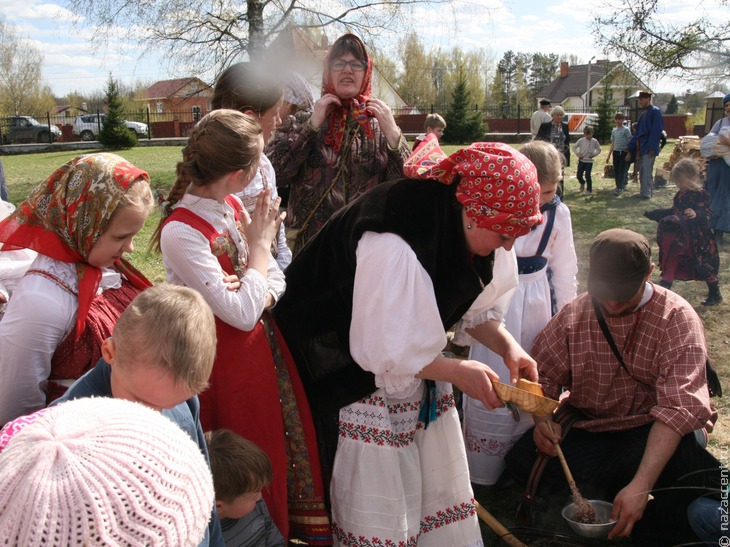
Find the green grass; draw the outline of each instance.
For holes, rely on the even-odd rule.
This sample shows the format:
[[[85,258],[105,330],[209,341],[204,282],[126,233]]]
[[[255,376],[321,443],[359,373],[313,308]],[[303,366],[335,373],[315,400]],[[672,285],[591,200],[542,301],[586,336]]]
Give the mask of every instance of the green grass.
[[[18,204],[39,184],[44,181],[55,169],[83,153],[97,152],[99,150],[77,151],[38,154],[5,156],[0,157],[3,163],[11,202]],[[176,166],[181,157],[181,147],[177,146],[161,147],[140,147],[114,152],[149,173],[153,190],[161,190],[166,195],[176,179]],[[135,250],[129,258],[153,283],[165,280],[165,272],[159,255],[155,253],[149,254],[147,250],[149,241],[160,219],[160,212],[155,208],[148,217],[144,227],[134,240]]]
[[[670,206],[676,189],[672,187],[657,190],[652,200],[644,200],[638,197],[638,184],[630,183],[627,191],[620,197],[613,196],[614,180],[602,177],[608,147],[604,145],[602,154],[598,157],[593,170],[593,196],[579,196],[575,174],[577,161],[566,170],[564,201],[571,210],[575,243],[579,266],[579,293],[586,289],[588,249],[595,235],[605,229],[616,227],[629,228],[646,235],[652,243],[654,256],[658,253],[655,241],[656,223],[648,220],[642,214],[645,210]],[[693,305],[705,324],[705,333],[711,356],[715,362],[722,379],[730,377],[730,337],[725,326],[730,319],[730,291],[724,290],[726,301],[717,307],[707,309],[699,304],[707,294],[706,286],[699,282],[677,282],[673,288]],[[18,203],[56,168],[79,154],[78,151],[2,157],[12,203]],[[175,167],[181,156],[180,147],[142,147],[118,153],[134,164],[150,173],[153,187],[167,193],[175,179]],[[478,500],[508,528],[515,526],[514,509],[521,493],[519,489],[498,490],[488,487],[477,487],[475,491]],[[136,249],[130,258],[154,283],[165,278],[160,255],[146,253],[148,241],[159,220],[159,212],[155,209],[148,219],[144,229],[135,240]],[[719,411],[719,419],[710,441],[710,449],[726,466],[730,461],[730,428],[728,424],[727,396],[723,399],[713,399]],[[728,279],[727,266],[730,256],[730,242],[721,249],[720,285]],[[655,166],[661,168],[674,149],[674,142],[670,141],[657,159]],[[499,545],[499,539],[487,528],[483,526],[485,545]],[[561,521],[555,523],[557,532],[566,532]],[[446,152],[455,151],[458,147],[444,146]],[[659,279],[657,270],[654,279]]]
[[[87,153],[98,152],[98,150],[79,151],[75,151],[20,155],[1,156],[6,175],[11,203],[18,203],[27,196],[34,187],[45,180],[55,169],[81,154]],[[176,164],[181,158],[181,147],[156,147],[137,147],[132,149],[114,152],[137,166],[147,171],[151,177],[152,188],[169,189],[175,181]]]

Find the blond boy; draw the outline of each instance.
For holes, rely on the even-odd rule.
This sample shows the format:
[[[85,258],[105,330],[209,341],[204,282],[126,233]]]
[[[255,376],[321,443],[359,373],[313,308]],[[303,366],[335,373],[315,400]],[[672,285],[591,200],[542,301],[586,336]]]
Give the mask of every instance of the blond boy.
[[[200,294],[190,288],[163,283],[145,290],[137,296],[120,316],[114,328],[112,336],[102,343],[102,358],[94,368],[77,380],[56,403],[86,397],[112,397],[141,403],[160,412],[175,423],[193,439],[207,458],[207,449],[199,417],[199,403],[197,394],[206,388],[212,368],[216,350],[216,333],[213,313]],[[215,509],[206,536],[200,546],[223,546],[223,541]]]

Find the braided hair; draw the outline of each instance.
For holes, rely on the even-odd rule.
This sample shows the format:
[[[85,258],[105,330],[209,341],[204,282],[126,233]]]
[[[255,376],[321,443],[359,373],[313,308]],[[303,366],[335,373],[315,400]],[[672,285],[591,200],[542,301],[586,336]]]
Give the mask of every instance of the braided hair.
[[[160,222],[151,239],[150,248],[160,253],[160,238],[162,226],[174,207],[182,198],[190,185],[204,186],[217,181],[229,173],[239,170],[249,170],[256,165],[260,156],[259,138],[262,134],[262,129],[257,119],[236,110],[222,109],[210,112],[199,121],[190,132],[187,145],[182,149],[183,159],[177,165],[175,182],[163,204],[163,213]]]

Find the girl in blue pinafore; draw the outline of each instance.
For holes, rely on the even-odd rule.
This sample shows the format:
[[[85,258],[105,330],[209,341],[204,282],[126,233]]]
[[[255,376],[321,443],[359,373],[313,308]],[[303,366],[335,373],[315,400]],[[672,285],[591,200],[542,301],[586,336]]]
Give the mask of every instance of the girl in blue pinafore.
[[[514,248],[518,260],[519,285],[503,318],[507,329],[524,349],[529,351],[535,338],[552,316],[554,304],[560,308],[576,296],[577,260],[573,243],[570,211],[555,194],[561,171],[560,157],[554,147],[543,141],[532,141],[521,148],[521,152],[535,164],[541,189],[541,208],[544,218],[542,223],[515,241]],[[505,467],[503,458],[520,436],[534,424],[530,415],[505,408],[488,409],[477,400],[464,395],[464,420],[463,427],[472,483],[487,485],[496,483]],[[470,358],[487,364],[500,375],[500,381],[509,384],[510,374],[501,357],[481,344],[475,342],[471,344]]]

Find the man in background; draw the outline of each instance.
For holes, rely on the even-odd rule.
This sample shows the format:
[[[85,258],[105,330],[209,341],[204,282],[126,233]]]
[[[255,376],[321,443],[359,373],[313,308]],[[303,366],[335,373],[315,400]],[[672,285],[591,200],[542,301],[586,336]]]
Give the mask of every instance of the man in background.
[[[641,197],[647,199],[652,198],[653,184],[653,173],[655,160],[660,151],[660,144],[663,128],[663,120],[660,109],[652,104],[652,93],[648,91],[639,91],[639,103],[644,111],[639,118],[636,132],[628,143],[626,157],[627,161],[635,160],[639,168],[640,188]]]
[[[551,102],[545,98],[539,101],[539,108],[531,115],[530,126],[532,138],[534,139],[542,123],[549,122],[552,120],[549,112],[551,107]]]

